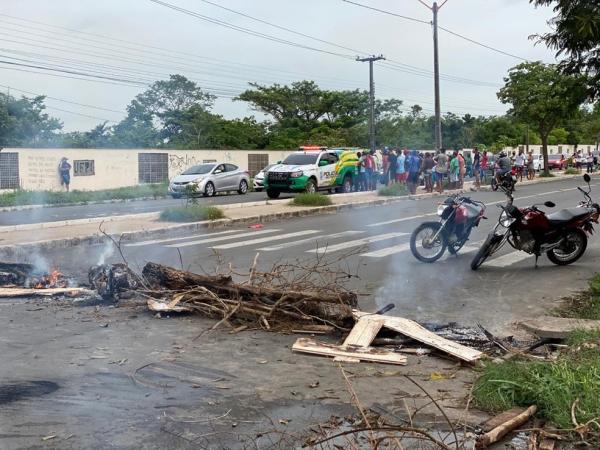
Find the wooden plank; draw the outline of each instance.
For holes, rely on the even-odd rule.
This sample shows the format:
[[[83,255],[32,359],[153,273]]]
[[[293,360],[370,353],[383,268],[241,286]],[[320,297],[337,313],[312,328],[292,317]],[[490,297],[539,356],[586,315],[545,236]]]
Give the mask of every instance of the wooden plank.
[[[543,438],[540,442],[538,450],[554,450],[555,444],[556,444],[556,440],[551,438]]]
[[[299,338],[292,347],[293,351],[332,357],[338,356],[348,358],[358,359],[362,361],[375,362],[404,365],[408,362],[405,356],[389,351],[369,347],[365,348],[351,346],[346,348],[340,346],[318,342],[312,339],[304,338]]]
[[[192,310],[191,308],[184,306],[179,306],[176,304],[160,302],[152,299],[147,300],[147,305],[150,311],[157,312],[191,312]]]
[[[578,329],[587,330],[591,330],[600,329],[600,320],[594,320],[578,319],[554,317],[548,317],[542,316],[542,317],[526,320],[518,323],[517,325],[541,338],[565,339],[573,331]]]
[[[373,319],[369,317],[365,317],[358,320],[344,341],[343,346],[346,347],[350,345],[360,347],[368,347],[374,339],[383,326],[384,322],[383,320]]]
[[[367,313],[355,309],[352,314],[358,319],[365,316],[369,316],[373,319],[379,319],[384,321],[384,327],[393,330],[451,355],[468,362],[472,362],[478,360],[484,353],[441,337],[429,331],[417,323],[409,319],[398,317],[391,317]]]
[[[0,288],[0,298],[30,297],[49,296],[65,295],[69,296],[73,296],[93,294],[95,292],[82,288],[62,288],[40,289],[18,288]]]
[[[537,409],[536,405],[532,405],[523,412],[486,433],[478,437],[474,448],[479,449],[487,448],[488,446],[497,442],[503,437],[510,432],[523,425],[536,413]]]

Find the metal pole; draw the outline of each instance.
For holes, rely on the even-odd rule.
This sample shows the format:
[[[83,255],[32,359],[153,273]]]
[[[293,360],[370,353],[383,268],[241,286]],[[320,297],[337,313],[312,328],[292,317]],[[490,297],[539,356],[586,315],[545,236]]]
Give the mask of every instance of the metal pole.
[[[434,2],[432,7],[433,15],[433,30],[434,52],[434,84],[435,106],[435,136],[436,150],[442,150],[441,118],[440,93],[439,78],[439,64],[438,41],[438,23],[437,18],[439,9],[436,1]]]
[[[357,57],[356,60],[363,62],[369,62],[369,147],[371,151],[375,151],[375,89],[374,76],[373,63],[378,60],[384,60],[385,58],[381,55],[377,56],[374,56],[362,58]]]

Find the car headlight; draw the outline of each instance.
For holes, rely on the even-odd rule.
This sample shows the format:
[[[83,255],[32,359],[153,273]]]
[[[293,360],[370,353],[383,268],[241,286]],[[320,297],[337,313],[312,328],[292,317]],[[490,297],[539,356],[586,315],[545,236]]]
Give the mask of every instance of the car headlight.
[[[510,227],[510,226],[516,219],[510,216],[505,212],[507,211],[503,211],[500,216],[499,221],[500,225],[506,228]]]
[[[292,172],[290,175],[291,178],[297,178],[302,176],[303,175],[303,171],[294,171],[296,172]]]
[[[442,216],[444,212],[449,206],[447,205],[441,204],[443,205],[438,205],[437,211],[437,215],[440,216]]]
[[[204,179],[204,177],[198,177],[200,178],[196,178],[193,182],[197,184],[200,184]]]

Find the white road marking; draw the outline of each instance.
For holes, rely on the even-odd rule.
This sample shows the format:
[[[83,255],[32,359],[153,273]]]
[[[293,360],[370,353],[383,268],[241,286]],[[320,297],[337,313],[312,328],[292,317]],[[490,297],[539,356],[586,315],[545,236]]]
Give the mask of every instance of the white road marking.
[[[362,254],[361,256],[367,257],[371,257],[380,258],[392,255],[398,253],[404,252],[410,249],[410,243],[404,243],[402,244],[396,245],[377,250]]]
[[[396,237],[405,236],[410,233],[397,232],[395,233],[389,233],[376,236],[342,243],[330,246],[309,250],[305,253],[328,253],[355,247],[389,239]]]
[[[474,244],[471,246],[466,246],[460,249],[458,253],[458,256],[476,251],[479,249],[480,245]],[[439,261],[443,261],[449,259],[454,258],[455,256],[446,251],[446,252],[439,260]]]
[[[242,230],[229,230],[227,231],[219,232],[207,234],[189,235],[189,236],[173,238],[159,239],[143,241],[138,242],[129,244],[125,244],[126,247],[133,247],[164,243],[169,242],[173,242],[182,240],[191,239],[202,237],[207,237],[228,234],[237,233]]]
[[[484,265],[503,268],[507,267],[526,259],[535,256],[521,251],[514,251],[504,255],[484,262]]]
[[[280,229],[270,229],[266,230],[247,232],[238,234],[205,239],[168,245],[164,247],[177,248],[199,245],[207,243],[216,242],[239,238],[244,237],[260,235],[269,233],[273,233],[281,231]]]
[[[265,247],[257,249],[260,251],[275,251],[299,245],[306,243],[314,242],[319,237],[312,237],[310,238],[302,239],[273,246]],[[325,236],[322,238],[332,239],[342,237],[355,235],[360,234],[365,232],[363,231],[354,231],[350,230]]]
[[[432,216],[436,215],[438,213],[431,213],[427,214],[424,214],[407,217],[390,220],[382,222],[375,223],[367,225],[368,227],[372,227],[386,225],[394,223],[397,223],[410,220]]]
[[[296,232],[273,236],[249,240],[248,241],[236,242],[214,246],[211,248],[218,249],[228,249],[235,248],[268,242],[276,240],[281,240],[294,237],[301,236],[318,233],[321,231],[319,230],[304,230],[302,231]]]

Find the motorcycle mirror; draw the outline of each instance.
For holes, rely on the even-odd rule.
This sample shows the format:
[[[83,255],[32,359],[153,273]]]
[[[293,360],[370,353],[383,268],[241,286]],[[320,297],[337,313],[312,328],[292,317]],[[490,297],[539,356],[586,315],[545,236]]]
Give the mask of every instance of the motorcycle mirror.
[[[545,203],[544,201],[544,205],[547,207],[551,208],[556,206],[554,202],[550,201],[546,201]]]
[[[584,181],[587,183],[589,183],[591,180],[590,176],[587,173],[583,175]]]

